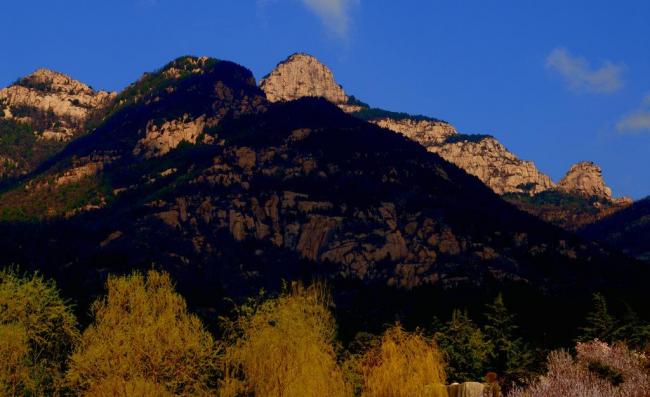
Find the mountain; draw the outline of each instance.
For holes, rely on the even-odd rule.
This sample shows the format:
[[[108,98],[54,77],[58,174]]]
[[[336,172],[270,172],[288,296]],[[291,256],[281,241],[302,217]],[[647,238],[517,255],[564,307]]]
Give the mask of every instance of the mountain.
[[[19,80],[9,87],[0,90],[0,179],[22,175],[34,170],[39,164],[64,147],[66,143],[85,132],[87,128],[101,118],[104,111],[112,102],[117,94],[94,90],[88,86],[65,75],[45,69],[39,69],[32,74]]]
[[[349,114],[324,98],[302,98],[291,101],[269,101],[249,70],[232,62],[184,56],[145,76],[118,94],[98,127],[74,140],[25,179],[0,194],[0,249],[5,263],[17,263],[55,278],[67,295],[86,303],[99,293],[107,275],[154,267],[169,271],[192,306],[214,319],[228,304],[224,299],[248,296],[262,288],[278,290],[283,280],[324,278],[330,281],[344,327],[357,330],[403,319],[415,325],[429,321],[441,308],[466,307],[479,308],[496,291],[509,291],[519,298],[512,304],[529,330],[543,339],[573,331],[580,320],[574,314],[589,302],[592,291],[608,291],[644,313],[642,281],[648,277],[648,267],[540,220],[507,203],[475,177],[404,136]],[[551,327],[558,320],[567,327]]]
[[[650,261],[650,197],[638,201],[626,208],[587,227],[580,232],[586,237],[603,242],[641,260]]]
[[[351,96],[347,95],[336,81],[330,69],[315,58],[305,54],[296,54],[281,63],[259,84],[271,101],[288,101],[303,97],[323,97],[354,116],[401,134],[423,145],[428,151],[433,152],[478,178],[495,192],[520,208],[547,221],[571,230],[575,230],[629,205],[631,200],[613,198],[611,190],[602,179],[600,168],[591,162],[580,162],[571,167],[566,176],[556,185],[551,178],[537,169],[533,162],[520,159],[492,136],[461,134],[448,122],[425,116],[416,116],[373,108]]]

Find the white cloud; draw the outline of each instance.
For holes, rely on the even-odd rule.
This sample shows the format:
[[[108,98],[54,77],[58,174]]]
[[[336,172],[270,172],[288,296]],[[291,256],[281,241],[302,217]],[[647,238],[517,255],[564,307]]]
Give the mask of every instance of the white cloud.
[[[565,48],[556,48],[550,53],[546,59],[546,67],[551,70],[558,72],[565,80],[571,89],[578,92],[599,93],[611,93],[619,90],[623,87],[622,74],[624,67],[607,61],[606,60],[600,68],[593,68],[590,64],[584,57],[574,56]]]
[[[329,31],[340,38],[344,39],[348,36],[350,21],[350,17],[349,13],[352,6],[358,4],[359,0],[302,0],[303,4],[318,16]]]
[[[650,132],[650,110],[646,111],[642,111],[635,113],[629,115],[620,120],[617,124],[617,130],[620,132],[629,132],[633,133],[646,132]]]
[[[621,118],[616,126],[617,130],[622,133],[633,133],[650,132],[650,92],[645,97],[641,108]]]

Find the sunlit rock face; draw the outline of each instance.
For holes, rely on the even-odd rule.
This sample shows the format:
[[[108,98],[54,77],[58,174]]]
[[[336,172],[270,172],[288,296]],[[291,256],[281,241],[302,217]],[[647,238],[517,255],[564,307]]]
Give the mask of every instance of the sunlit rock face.
[[[40,139],[60,141],[68,141],[83,130],[88,120],[92,117],[93,113],[107,107],[117,95],[104,91],[95,91],[90,87],[63,74],[46,69],[39,69],[32,74],[17,81],[14,85],[0,90],[0,101],[3,105],[3,117],[31,125]]]
[[[612,198],[612,190],[606,185],[602,176],[602,171],[599,166],[592,162],[584,161],[573,165],[567,173],[559,183],[558,188],[566,192],[579,194],[587,196],[595,196],[610,199]]]
[[[335,104],[342,105],[347,103],[348,98],[341,86],[336,82],[330,69],[312,56],[305,54],[294,54],[277,66],[268,76],[261,80],[260,87],[266,94],[270,102],[289,101],[309,96],[322,97]]]
[[[521,160],[495,139],[491,137],[486,137],[477,141],[463,140],[447,143],[429,148],[432,151],[463,169],[467,172],[477,177],[498,194],[513,193],[529,193],[533,194],[550,189],[554,186],[550,177],[539,171],[532,161]]]

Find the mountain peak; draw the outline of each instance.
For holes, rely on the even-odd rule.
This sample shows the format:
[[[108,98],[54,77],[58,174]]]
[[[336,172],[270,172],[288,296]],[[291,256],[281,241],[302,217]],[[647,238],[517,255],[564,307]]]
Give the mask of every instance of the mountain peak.
[[[570,193],[579,194],[585,196],[595,196],[612,200],[612,190],[606,185],[602,176],[602,171],[600,167],[593,162],[589,161],[583,161],[577,163],[572,166],[562,180],[558,184],[559,189]]]
[[[276,66],[274,70],[260,82],[260,87],[265,93],[270,102],[289,101],[310,96],[323,97],[336,105],[348,103],[348,97],[341,86],[335,81],[332,71],[325,65],[313,56],[303,53],[295,53]]]
[[[29,75],[18,80],[14,86],[23,87],[27,89],[39,92],[57,93],[93,95],[95,92],[91,87],[62,73],[45,68],[40,68]]]

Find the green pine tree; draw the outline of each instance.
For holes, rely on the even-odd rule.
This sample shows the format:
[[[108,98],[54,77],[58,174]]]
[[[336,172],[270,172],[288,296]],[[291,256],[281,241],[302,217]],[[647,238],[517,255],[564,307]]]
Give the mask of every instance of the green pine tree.
[[[489,364],[491,368],[506,379],[513,381],[520,379],[528,374],[529,370],[533,363],[534,359],[532,351],[524,342],[521,338],[516,336],[518,328],[514,321],[515,317],[512,313],[510,313],[504,303],[503,297],[500,293],[495,299],[493,303],[487,305],[486,318],[486,323],[484,330],[487,340],[491,343],[492,347],[489,357]]]
[[[466,311],[454,310],[451,318],[444,326],[441,332],[436,333],[436,341],[446,354],[448,364],[447,368],[448,380],[457,382],[481,380],[485,374],[487,367],[488,358],[491,353],[491,345],[486,339],[479,327],[476,326],[469,317]]]
[[[594,339],[597,339],[611,343],[615,337],[616,323],[615,318],[609,313],[605,297],[600,293],[595,293],[593,296],[593,302],[594,306],[592,311],[587,314],[586,319],[586,325],[580,329],[581,334],[578,340],[581,341],[590,341]]]
[[[613,333],[612,339],[616,341],[624,341],[630,348],[637,349],[643,349],[650,341],[650,323],[647,322],[641,319],[636,312],[629,306],[627,306],[627,310],[618,326]]]

